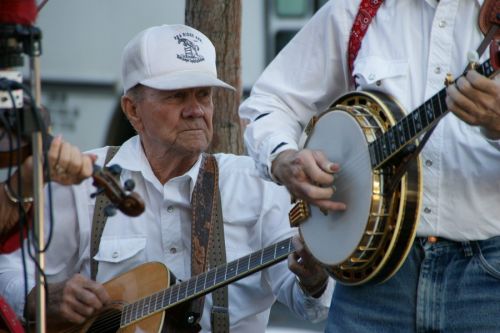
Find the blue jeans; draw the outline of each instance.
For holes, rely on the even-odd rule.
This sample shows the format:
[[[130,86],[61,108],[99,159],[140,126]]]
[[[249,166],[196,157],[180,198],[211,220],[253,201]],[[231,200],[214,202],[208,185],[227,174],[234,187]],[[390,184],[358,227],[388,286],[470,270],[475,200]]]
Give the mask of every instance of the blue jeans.
[[[441,239],[433,245],[422,238],[417,238],[409,255],[402,267],[391,279],[382,284],[351,287],[337,284],[335,288],[325,332],[355,333],[374,332],[454,332],[500,332],[500,236],[481,241],[461,242],[453,242]]]

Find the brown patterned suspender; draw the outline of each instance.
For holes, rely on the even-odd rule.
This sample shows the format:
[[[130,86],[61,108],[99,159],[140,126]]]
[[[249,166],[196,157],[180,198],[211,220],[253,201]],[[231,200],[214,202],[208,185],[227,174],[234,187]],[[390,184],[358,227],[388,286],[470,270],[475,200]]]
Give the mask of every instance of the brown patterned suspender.
[[[229,333],[229,323],[228,300],[228,290],[227,285],[212,292],[213,307],[211,313],[211,326],[213,332]],[[210,247],[209,262],[211,266],[215,267],[226,263],[226,257],[223,220],[221,199],[220,198],[220,192],[217,190],[217,218],[212,222],[214,223],[213,242]]]
[[[196,184],[193,192],[192,201],[192,215],[191,238],[192,242],[191,251],[191,275],[194,276],[204,272],[208,269],[208,263],[213,267],[226,263],[222,210],[218,185],[218,169],[215,157],[211,155],[204,155]],[[213,305],[211,313],[211,324],[213,332],[229,332],[229,324],[227,286],[225,286],[212,293]],[[188,323],[199,328],[198,322],[203,311],[204,297],[200,297],[192,302],[191,311],[187,313],[186,319]]]
[[[107,221],[107,216],[105,213],[105,209],[110,203],[110,201],[104,193],[100,193],[96,198],[94,211],[92,223],[91,238],[90,258],[91,268],[91,279],[94,280],[96,279],[98,268],[98,262],[94,258],[98,251],[101,238],[105,225]],[[118,150],[119,150],[120,146],[110,146],[107,152],[104,164],[105,165],[112,159]],[[114,176],[119,179],[119,175]]]

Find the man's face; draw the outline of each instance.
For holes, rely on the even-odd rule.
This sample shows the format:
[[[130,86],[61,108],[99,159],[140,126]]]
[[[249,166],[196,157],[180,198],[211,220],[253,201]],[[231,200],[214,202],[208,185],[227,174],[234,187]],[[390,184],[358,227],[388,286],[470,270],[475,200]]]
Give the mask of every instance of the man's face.
[[[213,115],[212,88],[208,87],[193,88],[167,91],[144,87],[141,98],[136,101],[137,113],[140,118],[141,127],[136,129],[142,137],[143,143],[158,151],[164,150],[184,156],[189,155],[196,156],[207,149],[212,139],[213,131],[212,119]]]

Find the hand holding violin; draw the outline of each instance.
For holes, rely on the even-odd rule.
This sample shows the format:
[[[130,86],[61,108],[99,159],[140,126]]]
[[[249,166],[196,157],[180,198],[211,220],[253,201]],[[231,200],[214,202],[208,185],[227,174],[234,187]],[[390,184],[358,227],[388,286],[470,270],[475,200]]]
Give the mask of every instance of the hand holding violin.
[[[95,156],[91,155],[82,154],[78,148],[64,141],[59,135],[52,140],[47,156],[50,173],[50,179],[64,185],[69,185],[78,184],[86,178],[90,177],[93,172],[93,164],[95,160]],[[18,184],[17,172],[11,176],[8,186],[6,182],[0,191],[0,216],[2,216],[0,223],[0,235],[10,230],[17,222],[19,217],[16,201],[23,200],[26,209],[31,204],[33,193],[33,156],[28,156],[21,165],[22,185],[23,192],[21,197],[17,194]]]

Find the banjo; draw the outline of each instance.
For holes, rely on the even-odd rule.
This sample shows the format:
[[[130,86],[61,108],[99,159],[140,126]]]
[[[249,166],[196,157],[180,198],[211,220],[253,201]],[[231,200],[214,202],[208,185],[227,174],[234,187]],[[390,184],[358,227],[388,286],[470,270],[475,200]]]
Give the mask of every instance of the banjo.
[[[348,210],[341,212],[324,211],[301,200],[297,201],[289,214],[291,226],[298,226],[308,250],[325,268],[332,277],[341,283],[349,285],[383,282],[395,274],[404,261],[415,238],[421,202],[422,188],[421,163],[418,156],[408,158],[411,145],[420,135],[433,128],[448,112],[445,101],[446,92],[444,88],[415,110],[406,115],[401,105],[393,98],[381,92],[373,91],[350,92],[337,99],[328,110],[311,120],[303,132],[303,148],[322,151],[329,160],[341,162],[342,168],[335,176],[333,200],[348,203]],[[491,45],[492,59],[474,67],[479,73],[489,77],[496,74],[499,52]],[[324,244],[336,244],[334,251]]]

